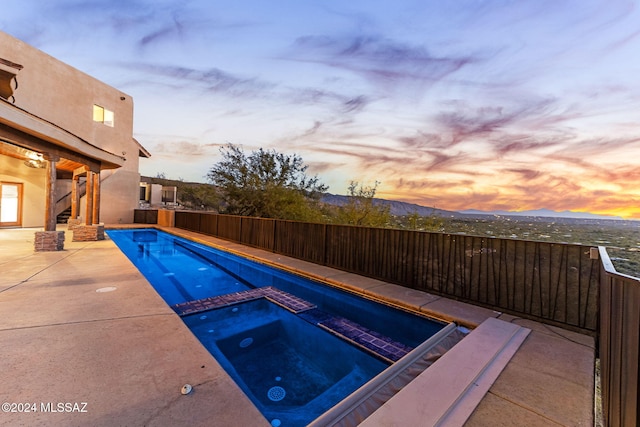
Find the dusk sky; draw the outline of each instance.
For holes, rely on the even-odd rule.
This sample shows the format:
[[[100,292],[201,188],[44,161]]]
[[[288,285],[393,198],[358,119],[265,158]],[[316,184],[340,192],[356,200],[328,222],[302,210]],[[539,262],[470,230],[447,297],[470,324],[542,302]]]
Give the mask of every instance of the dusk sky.
[[[369,185],[380,180],[377,196],[443,209],[522,210],[549,208],[640,218],[640,2],[620,0],[356,0],[346,1],[324,0],[221,1],[213,0],[3,0],[0,29],[133,96],[135,107],[134,136],[153,156],[141,161],[141,174],[151,176],[164,172],[168,178],[204,182],[208,169],[220,159],[219,147],[227,143],[242,145],[247,153],[260,147],[300,156],[332,193],[345,194],[351,179]]]

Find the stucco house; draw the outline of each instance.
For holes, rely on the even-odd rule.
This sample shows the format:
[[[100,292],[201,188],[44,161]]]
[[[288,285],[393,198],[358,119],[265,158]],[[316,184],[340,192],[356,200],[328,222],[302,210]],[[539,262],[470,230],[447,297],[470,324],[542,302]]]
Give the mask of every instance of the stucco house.
[[[138,206],[140,190],[139,159],[150,155],[133,137],[133,100],[130,96],[5,33],[0,32],[0,227],[41,227],[45,230],[36,232],[35,250],[62,250],[64,235],[56,229],[56,216],[71,207],[69,223],[74,235],[74,240],[95,240],[103,237],[105,223],[133,223],[134,209]]]

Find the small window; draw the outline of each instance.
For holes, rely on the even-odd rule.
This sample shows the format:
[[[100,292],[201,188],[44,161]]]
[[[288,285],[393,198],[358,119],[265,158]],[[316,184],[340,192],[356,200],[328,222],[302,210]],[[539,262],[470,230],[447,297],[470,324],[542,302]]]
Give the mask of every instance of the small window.
[[[93,109],[93,121],[102,123],[113,128],[114,124],[114,112],[106,109],[103,107],[94,104]]]
[[[149,188],[147,184],[145,183],[140,183],[140,195],[139,200],[143,202],[149,200]]]

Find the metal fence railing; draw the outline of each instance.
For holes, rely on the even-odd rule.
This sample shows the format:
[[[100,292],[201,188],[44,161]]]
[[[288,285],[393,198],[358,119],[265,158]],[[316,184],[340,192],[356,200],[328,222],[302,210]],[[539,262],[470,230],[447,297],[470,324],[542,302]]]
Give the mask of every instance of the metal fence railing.
[[[639,426],[640,406],[640,374],[639,370],[640,352],[640,279],[617,273],[610,260],[605,248],[600,247],[601,266],[600,299],[601,297],[600,312],[599,351],[601,366],[601,385],[603,416],[606,426]]]
[[[312,223],[179,211],[175,215],[175,226],[181,228],[229,240],[415,289],[442,295],[595,335],[598,324],[598,292],[600,269],[589,246],[491,238],[402,230]]]

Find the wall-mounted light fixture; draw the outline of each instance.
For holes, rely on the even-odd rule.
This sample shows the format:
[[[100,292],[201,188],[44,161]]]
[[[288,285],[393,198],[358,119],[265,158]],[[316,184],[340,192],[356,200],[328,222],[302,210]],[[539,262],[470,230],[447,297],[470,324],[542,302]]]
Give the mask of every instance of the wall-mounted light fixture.
[[[46,166],[42,153],[30,152],[27,155],[28,158],[24,161],[24,164],[29,167],[34,168],[45,168]]]

